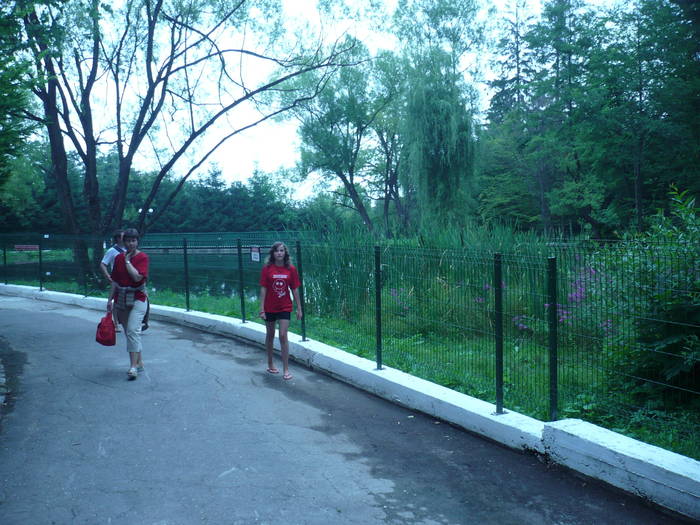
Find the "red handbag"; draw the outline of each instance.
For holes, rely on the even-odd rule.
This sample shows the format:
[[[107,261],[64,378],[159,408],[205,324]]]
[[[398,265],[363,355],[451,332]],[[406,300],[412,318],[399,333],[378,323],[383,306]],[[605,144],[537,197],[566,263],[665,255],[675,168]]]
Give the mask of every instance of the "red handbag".
[[[115,327],[112,316],[112,312],[108,311],[104,317],[99,322],[96,333],[96,341],[102,345],[107,346],[114,346],[116,343],[116,334]]]

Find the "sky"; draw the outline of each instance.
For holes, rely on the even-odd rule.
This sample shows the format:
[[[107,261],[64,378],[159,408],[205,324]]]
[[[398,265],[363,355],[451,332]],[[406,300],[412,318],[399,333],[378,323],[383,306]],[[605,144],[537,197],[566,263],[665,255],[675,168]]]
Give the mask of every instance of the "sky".
[[[222,172],[222,178],[229,183],[236,181],[244,182],[256,169],[264,172],[271,173],[283,169],[294,169],[299,156],[300,141],[297,132],[297,120],[290,119],[282,121],[267,121],[241,133],[231,139],[213,155],[213,164],[217,165]],[[348,20],[331,29],[334,34],[348,32],[361,39],[374,54],[379,48],[389,48],[393,46],[393,38],[372,30],[366,25],[359,25]],[[317,0],[283,0],[284,8],[288,19],[303,26],[309,25],[318,29],[320,21],[315,6]],[[313,196],[315,184],[319,183],[320,177],[310,175],[305,182],[289,184],[288,189],[293,200],[301,200]],[[393,10],[397,0],[383,0],[387,8]],[[199,177],[206,177],[207,169],[199,171]]]
[[[275,172],[281,169],[293,169],[298,159],[300,142],[297,133],[297,122],[292,120],[281,122],[268,121],[244,132],[233,138],[215,154],[213,162],[221,169],[225,182],[244,181],[257,169],[269,173]],[[336,30],[346,30],[358,36],[374,52],[379,48],[391,48],[393,40],[369,28],[348,22],[339,26]],[[284,0],[283,3],[290,18],[296,17],[299,24],[318,24],[318,16],[314,8],[315,0]],[[314,195],[314,184],[319,183],[319,178],[311,177],[302,183],[289,184],[288,189],[292,198],[300,201]],[[515,0],[491,0],[488,5],[494,5],[497,10],[497,18],[507,11],[507,6]],[[528,0],[532,13],[539,13],[544,0]],[[587,4],[599,7],[611,4],[617,0],[587,0]],[[391,10],[396,5],[396,0],[386,0],[387,8]],[[487,103],[486,89],[482,89],[482,105]],[[201,170],[199,176],[206,176],[206,170]]]

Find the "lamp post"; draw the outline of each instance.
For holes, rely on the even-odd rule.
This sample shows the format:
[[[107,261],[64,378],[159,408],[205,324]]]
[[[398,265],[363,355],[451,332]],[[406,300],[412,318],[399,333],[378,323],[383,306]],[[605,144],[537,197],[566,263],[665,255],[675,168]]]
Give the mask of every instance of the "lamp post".
[[[146,215],[150,215],[154,212],[154,208],[148,208],[146,214]],[[144,210],[143,208],[139,208],[138,211],[139,216],[143,211]],[[142,231],[141,233],[143,233]]]

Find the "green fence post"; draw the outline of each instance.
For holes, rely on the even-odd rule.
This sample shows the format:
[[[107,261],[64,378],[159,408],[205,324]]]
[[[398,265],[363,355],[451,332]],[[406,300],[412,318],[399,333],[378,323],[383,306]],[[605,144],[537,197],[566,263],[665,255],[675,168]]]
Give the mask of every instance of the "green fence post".
[[[238,269],[239,275],[239,291],[241,306],[241,318],[243,323],[247,322],[246,321],[245,304],[245,294],[244,279],[243,266],[242,247],[242,243],[240,237],[237,241]]]
[[[376,355],[377,369],[382,370],[382,349],[381,306],[381,260],[380,247],[376,245],[374,249],[375,267],[374,271],[375,275],[375,307],[376,329]]]
[[[303,272],[302,259],[302,253],[301,244],[299,240],[296,241],[297,263],[297,268],[300,282],[299,291],[300,305],[302,309],[302,313],[305,314],[306,312],[306,308],[304,298]],[[306,317],[307,316],[303,315],[301,321],[302,341],[307,341],[306,332]]]
[[[494,280],[493,285],[495,298],[495,362],[496,414],[503,414],[503,369],[504,365],[503,358],[504,337],[503,326],[503,317],[502,256],[499,252],[494,255]]]
[[[183,237],[183,250],[184,272],[185,284],[186,306],[186,310],[190,312],[190,296],[189,277],[188,258],[187,239]]]
[[[6,286],[8,283],[8,278],[7,257],[7,246],[5,242],[3,244],[3,264],[4,282]]]
[[[558,397],[558,353],[557,345],[558,341],[557,324],[557,261],[556,257],[549,257],[547,269],[547,286],[549,306],[548,315],[548,339],[549,361],[549,420],[556,421],[558,417],[557,411]]]
[[[42,249],[42,244],[41,239],[38,243],[39,268],[39,285],[40,291],[43,291],[43,270]]]

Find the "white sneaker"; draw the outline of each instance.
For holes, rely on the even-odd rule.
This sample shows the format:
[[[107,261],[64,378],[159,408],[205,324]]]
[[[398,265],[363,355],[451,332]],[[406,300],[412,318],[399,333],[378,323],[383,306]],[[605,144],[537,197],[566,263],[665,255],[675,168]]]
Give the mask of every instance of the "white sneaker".
[[[137,378],[138,374],[137,369],[133,367],[131,368],[130,368],[128,372],[128,376],[129,380],[134,380]]]

